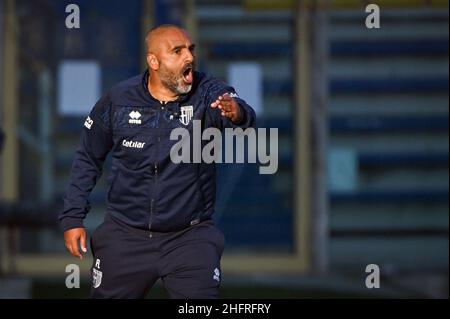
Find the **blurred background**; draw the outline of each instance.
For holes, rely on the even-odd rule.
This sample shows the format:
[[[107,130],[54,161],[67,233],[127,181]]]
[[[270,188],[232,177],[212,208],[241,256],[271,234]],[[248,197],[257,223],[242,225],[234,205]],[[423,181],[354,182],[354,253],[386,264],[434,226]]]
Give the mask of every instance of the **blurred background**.
[[[84,120],[97,99],[114,84],[145,70],[144,35],[149,28],[164,23],[174,23],[186,27],[197,46],[198,69],[212,74],[232,84],[257,112],[259,127],[279,128],[279,168],[275,175],[260,175],[256,164],[218,164],[216,223],[225,233],[227,244],[223,259],[223,298],[318,298],[323,297],[448,298],[449,236],[448,130],[449,22],[448,0],[394,0],[390,1],[336,0],[323,1],[269,0],[134,0],[130,1],[104,0],[0,0],[0,122],[2,151],[0,161],[0,298],[86,298],[90,287],[89,268],[93,259],[76,260],[66,253],[57,218]],[[90,234],[104,219],[109,158],[103,176],[89,198],[93,208],[84,223]],[[72,263],[81,266],[81,289],[66,289],[66,266]],[[367,28],[365,7],[371,2],[380,6],[380,28]],[[379,289],[368,289],[365,284],[368,264],[378,264],[381,276]],[[73,11],[65,12],[70,2],[79,6],[80,28],[66,28],[66,19]],[[148,297],[163,298],[167,296],[159,282]]]

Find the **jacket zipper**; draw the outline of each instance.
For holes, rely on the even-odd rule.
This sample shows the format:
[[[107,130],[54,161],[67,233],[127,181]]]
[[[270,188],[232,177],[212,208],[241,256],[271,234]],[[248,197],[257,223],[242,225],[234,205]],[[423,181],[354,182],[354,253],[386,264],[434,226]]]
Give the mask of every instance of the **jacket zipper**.
[[[152,231],[151,233],[152,219],[154,212],[154,200],[155,202],[154,196],[156,188],[157,182],[158,173],[157,169],[157,165],[155,162],[154,169],[154,186],[152,192],[152,196],[150,204],[150,213],[149,228],[150,232],[149,237],[152,238],[153,236]]]
[[[161,116],[161,112],[164,107],[160,105],[159,112],[158,125],[156,129],[157,131],[157,141],[158,145],[157,146],[156,161],[154,165],[154,183],[152,192],[152,196],[150,204],[150,209],[149,230],[150,232],[149,237],[152,238],[153,234],[151,230],[152,224],[152,218],[154,214],[155,208],[155,201],[157,186],[158,172],[157,161],[159,153],[160,144],[159,123],[159,119]]]

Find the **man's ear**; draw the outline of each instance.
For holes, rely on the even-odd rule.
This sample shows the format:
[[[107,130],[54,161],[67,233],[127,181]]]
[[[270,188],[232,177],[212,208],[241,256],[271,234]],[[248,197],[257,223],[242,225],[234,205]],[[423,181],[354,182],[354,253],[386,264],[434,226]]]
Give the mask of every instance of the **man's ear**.
[[[155,70],[155,71],[159,69],[159,64],[158,60],[154,54],[150,53],[148,53],[146,59],[147,59],[147,63],[150,69]]]

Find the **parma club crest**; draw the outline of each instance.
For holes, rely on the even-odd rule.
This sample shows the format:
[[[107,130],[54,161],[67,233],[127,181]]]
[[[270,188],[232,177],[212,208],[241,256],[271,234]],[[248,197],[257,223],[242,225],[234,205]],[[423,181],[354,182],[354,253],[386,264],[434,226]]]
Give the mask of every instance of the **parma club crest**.
[[[181,106],[180,111],[180,122],[185,125],[188,125],[191,120],[193,116],[193,106],[191,105],[187,105],[189,106]]]
[[[93,283],[93,288],[97,288],[101,285],[102,279],[102,272],[94,268],[93,269],[92,275]]]

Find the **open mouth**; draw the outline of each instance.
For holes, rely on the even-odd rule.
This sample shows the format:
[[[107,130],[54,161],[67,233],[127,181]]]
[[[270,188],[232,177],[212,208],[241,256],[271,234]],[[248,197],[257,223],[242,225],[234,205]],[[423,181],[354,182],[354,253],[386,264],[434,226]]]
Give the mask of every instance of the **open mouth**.
[[[183,68],[183,72],[182,73],[184,81],[189,84],[192,84],[193,80],[193,66],[191,65],[187,65]]]

